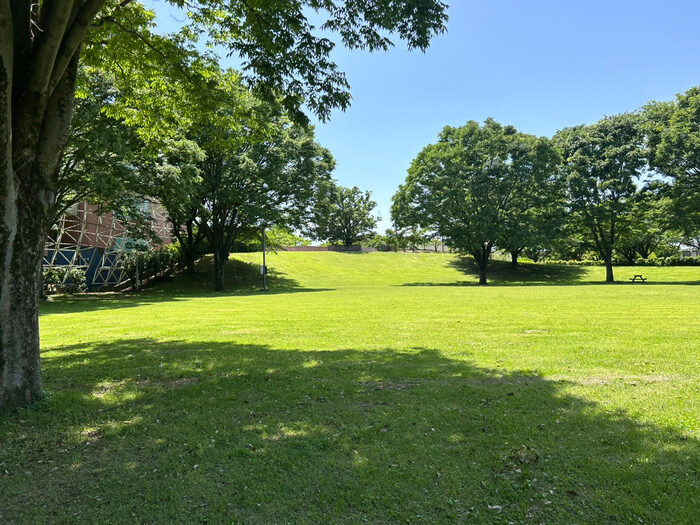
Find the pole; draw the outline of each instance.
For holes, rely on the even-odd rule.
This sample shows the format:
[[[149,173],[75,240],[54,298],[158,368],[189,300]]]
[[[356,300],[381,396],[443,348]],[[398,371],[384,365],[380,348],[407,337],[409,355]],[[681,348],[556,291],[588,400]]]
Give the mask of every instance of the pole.
[[[137,251],[136,256],[136,284],[135,282],[137,292],[140,291],[139,267],[139,254]]]
[[[267,270],[266,263],[266,238],[265,227],[263,224],[262,231],[262,237],[263,259],[263,290],[267,290],[266,283]]]

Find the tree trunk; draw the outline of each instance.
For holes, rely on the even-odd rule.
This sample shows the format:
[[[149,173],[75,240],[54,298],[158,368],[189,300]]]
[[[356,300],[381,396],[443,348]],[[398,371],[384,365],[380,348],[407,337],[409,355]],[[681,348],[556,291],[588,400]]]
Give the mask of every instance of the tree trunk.
[[[476,259],[479,271],[479,285],[487,285],[487,266],[491,251],[492,247],[492,243],[489,242],[482,245],[479,251],[477,251],[472,254]]]
[[[19,406],[39,399],[42,394],[42,386],[39,345],[38,306],[42,282],[41,263],[46,233],[46,212],[48,208],[40,192],[34,192],[25,184],[20,184],[17,192],[12,192],[12,183],[5,193],[4,228],[9,235],[3,235],[4,265],[2,275],[2,307],[0,314],[0,408]],[[14,179],[24,180],[27,175],[23,173]]]
[[[215,271],[215,291],[220,292],[225,291],[224,270],[226,259],[222,254],[221,250],[216,247],[214,251]]]
[[[486,270],[486,266],[484,263],[480,264],[479,265],[479,284],[482,285],[486,285],[487,283]]]
[[[52,218],[58,165],[71,123],[79,50],[67,55],[70,63],[56,77],[56,85],[50,85],[51,70],[31,73],[35,63],[19,51],[14,55],[22,60],[13,64],[12,53],[12,31],[8,27],[7,3],[0,3],[0,122],[0,269],[0,410],[27,404],[41,398],[42,392],[39,340],[38,307],[42,283],[41,264],[45,240]],[[56,38],[56,32],[46,31],[46,39]],[[67,3],[51,5],[70,10],[71,6]],[[36,84],[18,85],[27,80],[36,80]],[[63,60],[66,55],[58,55],[54,66]],[[21,41],[21,35],[15,35],[14,45]],[[47,58],[39,50],[37,56]]]
[[[518,265],[518,257],[522,250],[514,250],[510,252],[511,256],[511,263],[514,267]]]
[[[7,169],[2,198],[3,233],[2,237],[3,261],[0,319],[0,407],[10,407],[22,405],[39,399],[42,394],[42,386],[39,345],[38,307],[42,285],[41,264],[45,241],[52,216],[53,194],[50,182],[54,171],[53,166],[43,162],[42,147],[40,142],[36,147],[37,152],[34,159],[18,170]],[[8,165],[11,161],[6,157],[5,161]],[[22,142],[21,136],[16,142]]]
[[[195,274],[196,258],[194,251],[184,251],[186,267],[186,273],[191,276]]]
[[[614,283],[613,271],[612,258],[611,256],[607,256],[605,259],[606,273],[606,282],[609,283]]]
[[[178,238],[184,259],[186,271],[187,275],[195,275],[195,270],[197,249],[199,244],[199,239],[195,238],[191,229],[188,225],[188,230],[186,236],[178,235]]]
[[[194,230],[194,219],[188,219],[185,223],[185,232],[181,230],[182,225],[177,224],[170,218],[173,228],[173,232],[178,241],[181,248],[187,275],[195,275],[196,256],[199,244],[201,240],[201,233]]]

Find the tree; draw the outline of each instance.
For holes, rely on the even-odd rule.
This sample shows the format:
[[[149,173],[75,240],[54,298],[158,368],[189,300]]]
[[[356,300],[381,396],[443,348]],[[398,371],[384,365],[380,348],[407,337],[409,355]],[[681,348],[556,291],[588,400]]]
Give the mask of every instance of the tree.
[[[114,212],[122,216],[137,219],[143,231],[149,226],[140,208],[144,200],[141,164],[144,145],[134,128],[105,113],[117,95],[117,91],[109,76],[99,71],[88,71],[80,69],[74,115],[65,147],[59,163],[56,185],[56,193],[49,219],[52,225],[72,206],[79,202],[85,201],[98,206],[101,210]]]
[[[313,139],[312,130],[279,119],[264,138],[238,136],[230,139],[225,147],[222,142],[199,142],[207,155],[200,168],[202,180],[200,198],[203,205],[199,226],[207,238],[214,253],[215,267],[215,291],[224,291],[224,265],[238,236],[247,228],[259,225],[299,226],[302,218],[308,216],[314,190],[320,180],[326,180],[334,166],[334,162],[328,151],[318,145]]]
[[[320,186],[317,192],[309,233],[313,238],[334,243],[340,242],[347,247],[361,242],[374,234],[378,219],[372,215],[372,210],[376,207],[376,203],[371,198],[371,193],[367,191],[363,192],[357,186],[350,188],[339,186],[331,181]]]
[[[675,101],[648,104],[644,109],[644,130],[647,136],[648,157],[650,166],[670,179],[671,183],[664,193],[663,200],[667,228],[678,231],[691,243],[700,236],[700,86],[696,86],[677,96]]]
[[[664,213],[662,201],[660,197],[659,188],[666,188],[665,184],[659,181],[654,181],[647,185],[630,198],[630,217],[628,225],[621,233],[615,249],[625,260],[629,264],[634,264],[638,257],[646,260],[665,237],[664,220]]]
[[[153,17],[142,5],[131,0],[66,0],[58,1],[0,0],[0,258],[3,262],[0,277],[0,408],[23,404],[41,398],[42,390],[39,350],[38,305],[41,283],[40,262],[56,193],[58,167],[70,126],[79,60],[118,64],[128,74],[138,71],[151,82],[163,82],[164,73],[189,79],[196,88],[206,89],[206,76],[192,72],[194,62],[186,41],[208,31],[211,40],[227,45],[230,52],[242,57],[250,80],[262,94],[284,94],[284,103],[300,120],[303,104],[324,119],[333,108],[347,108],[350,98],[346,79],[329,57],[334,45],[326,36],[317,34],[303,12],[310,7],[327,15],[322,29],[338,32],[345,46],[384,49],[392,45],[385,32],[396,33],[412,47],[426,49],[432,36],[444,30],[446,5],[437,0],[390,0],[378,3],[304,0],[300,1],[250,2],[239,0],[203,0],[187,2],[193,23],[176,38],[159,37],[150,32]],[[171,0],[176,5],[184,6],[183,0]],[[158,126],[150,126],[155,135]]]
[[[511,211],[504,217],[503,228],[496,245],[511,255],[512,266],[517,266],[520,254],[526,251],[536,259],[550,248],[559,235],[565,220],[565,198],[563,185],[558,172],[559,158],[550,142],[527,135],[520,135],[516,146],[524,150],[539,148],[538,161],[549,167],[549,172],[541,172],[541,178],[533,185],[523,190],[517,187],[510,204]]]
[[[202,203],[200,192],[201,179],[199,165],[205,160],[205,154],[195,142],[183,138],[165,143],[162,155],[155,159],[145,168],[151,175],[147,180],[150,186],[147,190],[148,194],[163,205],[172,228],[173,235],[179,243],[187,273],[191,275],[195,273],[195,262],[205,235],[197,223],[201,215]]]
[[[606,282],[614,282],[613,269],[613,256],[616,245],[622,233],[629,224],[631,211],[631,201],[636,191],[635,181],[640,177],[646,164],[639,124],[639,116],[635,114],[624,114],[612,117],[608,117],[590,126],[579,126],[562,130],[554,138],[563,153],[570,218],[586,230],[599,256],[606,264]]]
[[[556,172],[558,158],[549,141],[520,133],[511,126],[503,126],[489,118],[482,127],[474,120],[459,128],[445,127],[439,136],[438,142],[424,148],[411,164],[405,184],[401,185],[393,199],[392,216],[398,227],[413,225],[434,229],[455,248],[474,257],[479,268],[479,284],[487,284],[487,264],[494,246],[515,230],[515,225],[538,201],[537,196],[544,192],[544,188]],[[522,228],[531,227],[523,223]]]
[[[313,194],[319,183],[328,179],[335,164],[330,153],[315,142],[312,127],[294,124],[278,106],[259,100],[241,84],[239,75],[230,71],[219,75],[218,83],[219,97],[223,102],[220,106],[203,110],[199,117],[194,119],[187,136],[202,150],[203,157],[197,164],[197,175],[189,178],[193,184],[183,186],[187,190],[168,190],[169,184],[163,186],[174,198],[166,200],[166,207],[196,227],[196,235],[207,239],[214,256],[215,268],[215,291],[224,291],[224,267],[234,244],[240,235],[265,225],[296,227],[308,216]],[[187,237],[182,239],[189,245],[190,231],[188,226]]]

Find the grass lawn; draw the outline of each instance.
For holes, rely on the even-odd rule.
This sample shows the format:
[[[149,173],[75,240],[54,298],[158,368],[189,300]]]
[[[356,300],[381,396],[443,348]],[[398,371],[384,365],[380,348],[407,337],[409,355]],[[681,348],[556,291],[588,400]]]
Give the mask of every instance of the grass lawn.
[[[227,276],[230,293],[211,293],[211,261],[202,261],[199,276],[161,283],[140,294],[82,298],[60,297],[42,305],[43,366],[47,399],[27,410],[0,417],[0,522],[424,522],[697,523],[700,507],[700,277],[700,268],[615,268],[619,285],[603,285],[604,268],[525,265],[515,272],[506,263],[494,262],[490,286],[478,287],[472,266],[448,254],[399,254],[281,253],[269,256],[271,291],[258,292],[260,254],[235,255]],[[645,284],[628,283],[635,272],[650,278]]]

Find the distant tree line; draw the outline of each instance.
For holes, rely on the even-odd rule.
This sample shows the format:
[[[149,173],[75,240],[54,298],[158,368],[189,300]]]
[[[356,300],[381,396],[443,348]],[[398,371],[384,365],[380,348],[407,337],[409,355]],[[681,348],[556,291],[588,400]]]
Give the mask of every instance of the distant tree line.
[[[425,147],[413,161],[407,177],[394,196],[391,212],[394,227],[380,236],[374,232],[379,218],[372,213],[376,206],[368,191],[340,186],[330,177],[335,163],[330,153],[314,141],[313,128],[295,123],[277,100],[261,99],[243,85],[237,72],[220,70],[213,64],[202,64],[209,85],[206,95],[185,85],[163,85],[134,76],[126,83],[111,71],[87,67],[79,69],[75,116],[60,168],[54,220],[77,200],[86,200],[131,221],[135,235],[149,236],[152,232],[140,204],[144,198],[160,201],[165,207],[187,271],[194,272],[194,261],[205,252],[215,255],[215,290],[224,290],[224,265],[231,252],[259,247],[261,225],[293,245],[303,240],[299,235],[322,242],[348,245],[362,243],[382,249],[449,249],[471,255],[479,267],[480,282],[486,283],[488,262],[495,249],[509,254],[514,265],[522,255],[533,260],[598,260],[606,266],[607,280],[613,282],[613,263],[628,264],[676,255],[681,245],[698,247],[700,235],[700,88],[692,88],[671,102],[651,103],[637,112],[605,118],[596,123],[559,130],[551,139],[529,135],[489,119],[481,125],[472,121],[461,127],[445,127],[436,143]],[[149,93],[133,113],[134,93]],[[177,120],[179,126],[163,126],[164,116]]]
[[[52,215],[54,222],[74,203],[85,200],[127,222],[132,236],[159,242],[151,227],[152,217],[143,211],[143,200],[155,200],[164,206],[186,272],[195,273],[195,261],[206,253],[214,255],[214,289],[225,290],[224,268],[231,252],[261,248],[261,227],[266,226],[270,248],[310,242],[299,235],[326,243],[353,245],[373,237],[378,218],[371,213],[376,206],[369,192],[343,187],[331,178],[335,163],[329,151],[315,142],[312,127],[294,122],[278,101],[263,100],[244,86],[236,72],[219,70],[213,63],[202,67],[207,73],[207,93],[131,77],[128,84],[107,69],[80,67],[75,115],[61,162],[57,196]],[[180,125],[172,128],[162,127],[163,107]],[[134,100],[129,91],[148,92],[148,105]],[[139,113],[130,111],[135,103]]]
[[[152,237],[149,216],[142,211],[144,198],[163,204],[187,272],[194,272],[194,262],[204,249],[215,256],[215,291],[224,290],[224,265],[237,241],[253,239],[264,225],[287,229],[299,228],[310,221],[313,203],[321,189],[333,184],[329,176],[335,164],[332,156],[314,140],[312,127],[295,123],[279,103],[260,99],[243,85],[239,75],[211,64],[206,67],[208,78],[208,92],[188,91],[172,85],[154,84],[151,80],[130,78],[128,85],[108,70],[81,67],[78,86],[81,90],[61,167],[53,221],[76,201],[85,200],[128,221],[135,236]],[[137,115],[130,112],[131,98],[124,92],[135,89],[149,92],[149,105],[140,107]],[[163,106],[180,122],[178,127],[153,131],[151,121],[159,123]]]
[[[607,117],[594,124],[565,128],[550,139],[525,134],[489,119],[482,125],[472,121],[461,127],[444,127],[436,143],[425,147],[412,162],[407,177],[394,196],[391,213],[396,230],[387,231],[387,240],[396,239],[396,231],[423,231],[444,239],[453,249],[472,256],[479,266],[479,283],[486,283],[488,261],[496,248],[510,254],[515,265],[520,254],[534,259],[581,259],[591,255],[606,264],[606,282],[614,282],[613,265],[617,260],[629,264],[658,255],[671,256],[682,245],[698,248],[700,240],[700,87],[694,87],[670,102],[652,102],[636,112]]]

